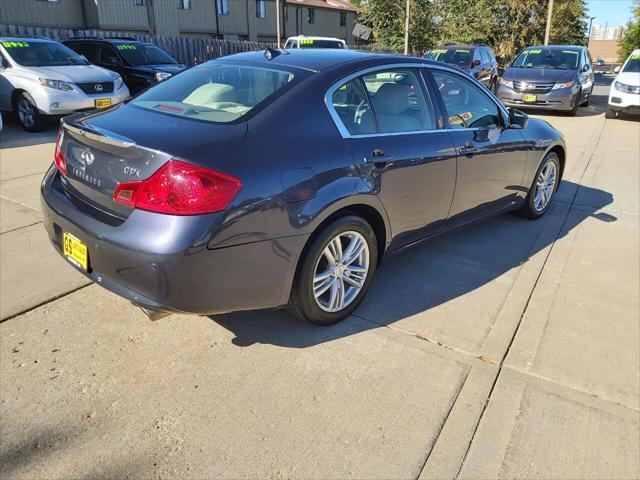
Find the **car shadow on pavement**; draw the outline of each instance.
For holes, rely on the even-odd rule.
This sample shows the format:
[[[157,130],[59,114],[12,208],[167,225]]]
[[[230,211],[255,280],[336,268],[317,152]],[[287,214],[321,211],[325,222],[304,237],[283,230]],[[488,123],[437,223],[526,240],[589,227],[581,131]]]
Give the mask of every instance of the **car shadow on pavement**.
[[[304,348],[384,326],[423,312],[475,291],[528,261],[532,256],[572,230],[587,218],[593,218],[605,222],[613,222],[618,219],[609,213],[598,211],[613,202],[613,195],[608,192],[563,181],[560,188],[561,198],[572,197],[575,191],[581,205],[575,205],[567,216],[567,203],[556,200],[543,218],[531,221],[509,214],[500,215],[486,222],[448,233],[386,260],[378,271],[367,297],[350,319],[329,327],[318,327],[299,319],[284,309],[239,312],[210,316],[211,319],[235,334],[233,344],[246,347],[255,343],[270,344],[292,348]],[[427,317],[416,320],[428,322]]]
[[[3,128],[0,132],[0,150],[6,148],[26,147],[55,142],[60,122],[56,121],[51,123],[48,128],[40,132],[28,132],[22,129],[15,119],[8,115],[3,114]]]

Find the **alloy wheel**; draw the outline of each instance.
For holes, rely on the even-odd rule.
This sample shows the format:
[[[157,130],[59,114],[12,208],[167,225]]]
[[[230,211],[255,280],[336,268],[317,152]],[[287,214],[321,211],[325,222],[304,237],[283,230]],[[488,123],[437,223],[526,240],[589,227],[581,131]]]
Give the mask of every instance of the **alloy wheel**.
[[[20,122],[27,128],[31,128],[35,123],[35,118],[36,114],[32,105],[28,100],[23,98],[18,103],[18,114]]]
[[[319,257],[315,267],[313,279],[313,291],[317,305],[323,310],[331,313],[341,311],[353,302],[365,284],[369,270],[370,260],[369,246],[363,235],[355,231],[347,231],[339,234],[329,241]]]
[[[548,205],[555,190],[557,177],[557,171],[556,164],[550,160],[541,170],[536,181],[536,186],[534,200],[534,207],[537,212],[542,212]]]

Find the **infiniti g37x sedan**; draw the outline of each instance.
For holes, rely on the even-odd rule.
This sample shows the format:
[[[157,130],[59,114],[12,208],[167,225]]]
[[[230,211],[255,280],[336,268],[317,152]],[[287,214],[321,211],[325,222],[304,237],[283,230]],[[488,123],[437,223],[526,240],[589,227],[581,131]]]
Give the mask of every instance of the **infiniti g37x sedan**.
[[[331,324],[348,316],[363,299],[382,258],[455,227],[512,209],[531,219],[545,214],[563,173],[566,151],[562,135],[546,123],[505,107],[485,88],[459,69],[419,58],[373,55],[348,50],[300,50],[245,53],[205,63],[161,83],[124,104],[106,110],[73,115],[63,120],[55,150],[55,161],[41,184],[44,224],[56,250],[93,281],[143,307],[153,319],[172,311],[205,314],[288,305],[299,315],[317,324]]]

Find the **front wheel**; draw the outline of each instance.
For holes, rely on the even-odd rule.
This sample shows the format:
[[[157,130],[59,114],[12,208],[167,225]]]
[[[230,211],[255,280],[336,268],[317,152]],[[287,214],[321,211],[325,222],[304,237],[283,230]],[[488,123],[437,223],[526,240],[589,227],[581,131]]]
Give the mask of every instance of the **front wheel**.
[[[47,117],[39,112],[38,108],[30,95],[23,91],[14,101],[14,108],[18,121],[24,130],[31,132],[36,132],[44,130],[48,125],[48,121]]]
[[[543,160],[536,174],[533,184],[530,189],[524,204],[519,210],[514,213],[526,218],[533,219],[539,218],[545,214],[549,208],[553,197],[557,189],[560,179],[560,165],[558,155],[554,152],[550,152]]]
[[[315,324],[322,325],[330,325],[336,323],[350,315],[364,298],[372,280],[377,264],[377,244],[375,234],[369,223],[357,216],[349,215],[337,219],[328,225],[316,236],[300,261],[300,266],[292,290],[289,306],[295,314]]]
[[[582,91],[580,90],[577,95],[573,106],[572,109],[566,112],[568,116],[576,116],[578,109],[580,105],[580,100],[582,95]]]

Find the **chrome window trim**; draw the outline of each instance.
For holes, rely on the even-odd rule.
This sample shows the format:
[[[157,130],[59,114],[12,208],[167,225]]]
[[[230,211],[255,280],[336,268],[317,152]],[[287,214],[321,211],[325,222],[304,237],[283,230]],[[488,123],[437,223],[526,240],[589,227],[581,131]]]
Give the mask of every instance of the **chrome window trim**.
[[[485,127],[475,127],[463,129],[441,128],[413,131],[382,133],[360,134],[351,134],[345,126],[333,105],[332,97],[336,90],[346,83],[356,78],[373,72],[397,68],[409,68],[418,69],[423,82],[426,84],[427,80],[422,73],[421,69],[426,68],[440,70],[450,73],[469,80],[468,76],[462,75],[451,68],[438,65],[434,65],[421,62],[410,62],[406,63],[393,63],[366,68],[350,74],[342,78],[331,85],[325,94],[324,99],[325,104],[336,127],[344,139],[353,138],[385,137],[387,136],[410,135],[440,132],[451,130],[475,131],[483,129]],[[505,126],[508,126],[508,113],[504,106],[497,100],[491,92],[484,92],[497,107],[502,114]],[[427,98],[432,102],[436,99]],[[434,104],[432,107],[435,110]]]

